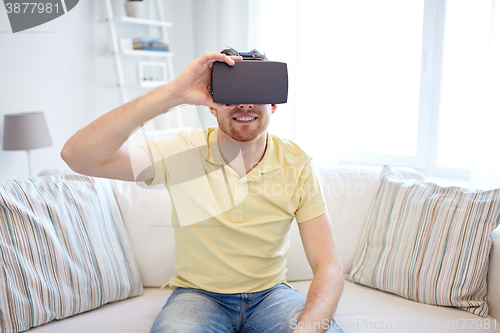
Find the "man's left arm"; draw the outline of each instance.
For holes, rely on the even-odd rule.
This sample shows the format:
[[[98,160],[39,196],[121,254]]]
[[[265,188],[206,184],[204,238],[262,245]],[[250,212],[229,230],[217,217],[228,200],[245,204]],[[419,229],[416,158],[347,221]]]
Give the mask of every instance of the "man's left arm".
[[[296,328],[293,333],[305,332],[310,333],[323,333],[330,323],[342,293],[344,284],[342,267],[335,244],[331,220],[327,212],[317,217],[304,222],[298,223],[300,234],[307,258],[314,274],[312,282],[309,289],[305,306],[298,320]],[[310,327],[313,329],[306,329]]]

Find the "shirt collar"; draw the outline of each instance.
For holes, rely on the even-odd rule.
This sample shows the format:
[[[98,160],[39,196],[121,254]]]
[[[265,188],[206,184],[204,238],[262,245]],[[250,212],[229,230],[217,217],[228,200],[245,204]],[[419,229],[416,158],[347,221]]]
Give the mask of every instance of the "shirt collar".
[[[255,176],[259,175],[260,179],[260,174],[270,172],[282,167],[281,164],[278,160],[277,155],[275,144],[269,132],[267,130],[266,135],[267,141],[266,149],[264,155],[262,159],[247,175],[247,176],[251,175]],[[205,159],[209,162],[215,165],[227,165],[222,156],[217,142],[218,140],[219,126],[214,128],[209,128],[209,132],[207,140],[208,148]]]

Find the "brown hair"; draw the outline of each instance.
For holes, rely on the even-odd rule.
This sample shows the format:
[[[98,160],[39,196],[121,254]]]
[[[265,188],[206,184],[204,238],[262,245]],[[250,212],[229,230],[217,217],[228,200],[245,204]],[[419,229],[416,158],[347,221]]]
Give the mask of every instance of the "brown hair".
[[[255,49],[253,49],[249,52],[239,52],[233,48],[229,47],[228,49],[223,49],[220,53],[230,56],[243,56],[243,60],[253,60],[268,61],[268,59],[266,55],[262,53]]]

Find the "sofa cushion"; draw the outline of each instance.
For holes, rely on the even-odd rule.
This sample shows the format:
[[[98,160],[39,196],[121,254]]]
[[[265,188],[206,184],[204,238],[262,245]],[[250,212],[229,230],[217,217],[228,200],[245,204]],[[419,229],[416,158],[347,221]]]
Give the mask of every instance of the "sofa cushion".
[[[139,183],[111,180],[111,185],[116,196],[137,261],[144,287],[159,287],[165,284],[175,274],[175,242],[171,217],[172,212],[170,196],[168,191],[163,184],[147,187],[143,182]]]
[[[486,316],[488,312],[486,280],[489,253],[491,246],[490,232],[498,226],[500,215],[500,189],[488,191],[474,191],[456,187],[441,187],[435,184],[416,181],[400,181],[387,166],[382,173],[383,180],[377,194],[362,241],[351,271],[346,277],[352,281],[396,294],[415,301],[436,305],[457,307],[480,316]]]
[[[347,333],[389,332],[400,333],[445,333],[458,332],[477,333],[481,332],[488,333],[495,332],[500,329],[500,323],[494,321],[492,317],[480,318],[470,313],[453,308],[438,307],[415,302],[387,293],[347,281],[334,317],[339,326]],[[98,309],[59,321],[55,321],[30,330],[29,333],[86,333],[90,332],[121,333],[144,333],[149,331],[156,317],[172,292],[169,288],[144,288],[144,295],[123,301],[107,304]],[[292,282],[294,288],[307,295],[311,281]]]
[[[2,332],[17,332],[93,309],[107,303],[142,294],[142,284],[123,222],[109,183],[100,179],[78,175],[61,175],[12,180],[0,182],[0,319]]]
[[[412,333],[441,333],[464,332],[470,333],[475,332],[491,333],[500,331],[500,323],[491,316],[482,318],[465,311],[460,310],[456,308],[435,306],[416,302],[389,293],[346,281],[344,286],[344,290],[340,300],[334,317],[338,325],[347,333],[371,333],[375,332]],[[296,282],[291,284],[300,291],[306,293],[309,287],[310,282]]]
[[[137,263],[144,287],[162,287],[175,273],[175,242],[171,217],[172,213],[170,195],[164,184],[149,187],[142,182],[125,181],[110,179],[101,179],[109,182],[112,188],[120,210]],[[39,175],[57,175],[70,174],[77,175],[71,169],[62,167],[43,170]]]
[[[335,240],[343,268],[345,273],[350,272],[366,223],[368,216],[379,186],[382,167],[370,166],[340,166],[338,167],[319,170],[326,204],[332,221]],[[297,225],[294,223],[290,232],[290,250],[287,265],[288,269],[287,278],[292,281],[312,279],[313,275],[308,263],[301,241]],[[402,179],[411,179],[424,180],[424,175],[410,168],[396,167],[393,171]]]
[[[80,314],[60,321],[56,321],[31,329],[29,333],[144,333],[149,332],[155,319],[171,294],[173,290],[166,288],[162,289],[158,288],[149,288],[145,287],[143,295],[118,302],[106,304],[95,310]]]
[[[500,227],[497,227],[491,234],[492,242],[493,240],[492,247],[490,254],[490,259],[488,269],[488,281],[487,279],[488,287],[488,304],[490,307],[489,314],[500,321]]]

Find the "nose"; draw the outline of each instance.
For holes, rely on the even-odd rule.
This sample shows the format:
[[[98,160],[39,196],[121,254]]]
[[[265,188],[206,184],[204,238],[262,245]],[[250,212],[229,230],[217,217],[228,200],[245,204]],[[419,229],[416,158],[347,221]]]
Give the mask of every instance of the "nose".
[[[241,109],[253,109],[255,105],[253,104],[238,104],[238,108]]]

